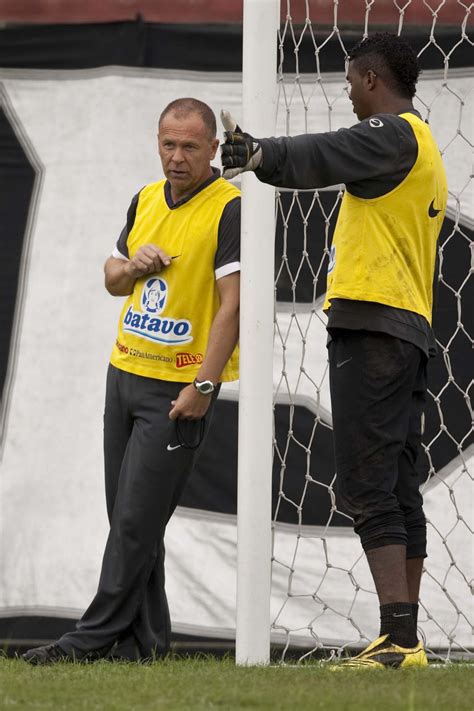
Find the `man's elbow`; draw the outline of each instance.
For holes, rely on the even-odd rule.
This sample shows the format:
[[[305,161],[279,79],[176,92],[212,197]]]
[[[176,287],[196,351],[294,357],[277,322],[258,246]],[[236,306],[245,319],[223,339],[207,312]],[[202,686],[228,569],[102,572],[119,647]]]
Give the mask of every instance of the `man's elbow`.
[[[124,264],[109,256],[104,265],[104,285],[107,292],[113,296],[127,296],[133,292],[134,282],[127,278],[124,273],[122,268]]]
[[[239,331],[240,317],[240,306],[238,302],[231,305],[229,311],[229,319],[233,324],[237,331]]]
[[[240,300],[238,296],[235,298],[229,299],[224,303],[222,303],[221,308],[224,311],[226,318],[233,319],[238,319],[240,312]]]
[[[104,284],[105,288],[110,295],[114,296],[118,295],[116,292],[116,290],[113,285],[109,280],[106,275],[104,280]]]
[[[110,258],[104,263],[104,285],[109,294],[116,295],[114,285],[113,273],[111,269],[110,262]]]
[[[122,286],[114,284],[108,283],[106,279],[105,283],[105,287],[107,291],[110,295],[119,297],[124,296],[128,296],[133,293],[133,288],[126,288]]]
[[[239,303],[232,302],[230,303],[222,304],[216,317],[216,321],[218,321],[220,328],[228,329],[239,332],[240,312]]]

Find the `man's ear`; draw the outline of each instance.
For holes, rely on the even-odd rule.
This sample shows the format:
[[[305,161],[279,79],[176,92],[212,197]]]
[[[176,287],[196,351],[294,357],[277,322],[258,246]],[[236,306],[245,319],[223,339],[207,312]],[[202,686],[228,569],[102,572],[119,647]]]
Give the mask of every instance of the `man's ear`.
[[[375,89],[377,81],[377,76],[375,72],[373,70],[369,69],[367,72],[366,77],[367,87],[369,91]]]
[[[220,139],[216,138],[212,140],[211,145],[211,161],[215,157],[217,150],[219,146],[219,140]]]

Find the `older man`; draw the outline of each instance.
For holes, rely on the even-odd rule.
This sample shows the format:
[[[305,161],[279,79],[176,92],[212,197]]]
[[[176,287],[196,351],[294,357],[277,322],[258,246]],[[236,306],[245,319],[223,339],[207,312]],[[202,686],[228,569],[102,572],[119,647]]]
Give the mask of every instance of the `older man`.
[[[75,630],[52,644],[27,651],[22,658],[33,664],[51,663],[65,659],[96,659],[106,656],[135,660],[153,658],[169,651],[170,621],[164,583],[164,529],[176,506],[204,440],[220,383],[238,378],[237,345],[238,341],[240,205],[239,191],[220,177],[219,171],[210,166],[218,147],[215,116],[207,104],[192,98],[174,100],[161,114],[158,130],[159,153],[166,179],[146,186],[132,199],[124,228],[105,266],[105,286],[112,295],[128,297],[123,307],[108,372],[104,424],[105,480],[110,529],[97,593]]]

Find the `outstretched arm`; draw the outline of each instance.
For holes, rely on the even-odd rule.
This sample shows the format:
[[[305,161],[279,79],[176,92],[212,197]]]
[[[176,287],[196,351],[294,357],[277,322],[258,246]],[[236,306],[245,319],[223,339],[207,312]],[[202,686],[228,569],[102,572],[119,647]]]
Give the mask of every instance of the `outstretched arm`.
[[[221,148],[224,177],[231,178],[244,171],[254,171],[259,180],[275,186],[302,189],[320,188],[343,183],[348,184],[363,180],[392,176],[399,167],[410,126],[397,116],[384,114],[380,118],[372,117],[348,129],[343,128],[338,131],[277,138],[255,138],[242,131],[227,111],[221,115],[225,130],[224,135],[225,141]]]

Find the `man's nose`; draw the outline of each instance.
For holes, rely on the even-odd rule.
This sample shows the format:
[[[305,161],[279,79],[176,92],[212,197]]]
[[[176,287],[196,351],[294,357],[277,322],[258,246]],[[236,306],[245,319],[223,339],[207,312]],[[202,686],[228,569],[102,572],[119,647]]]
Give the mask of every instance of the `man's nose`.
[[[173,153],[172,158],[173,162],[178,163],[182,162],[184,158],[182,151],[179,147],[176,147]]]

